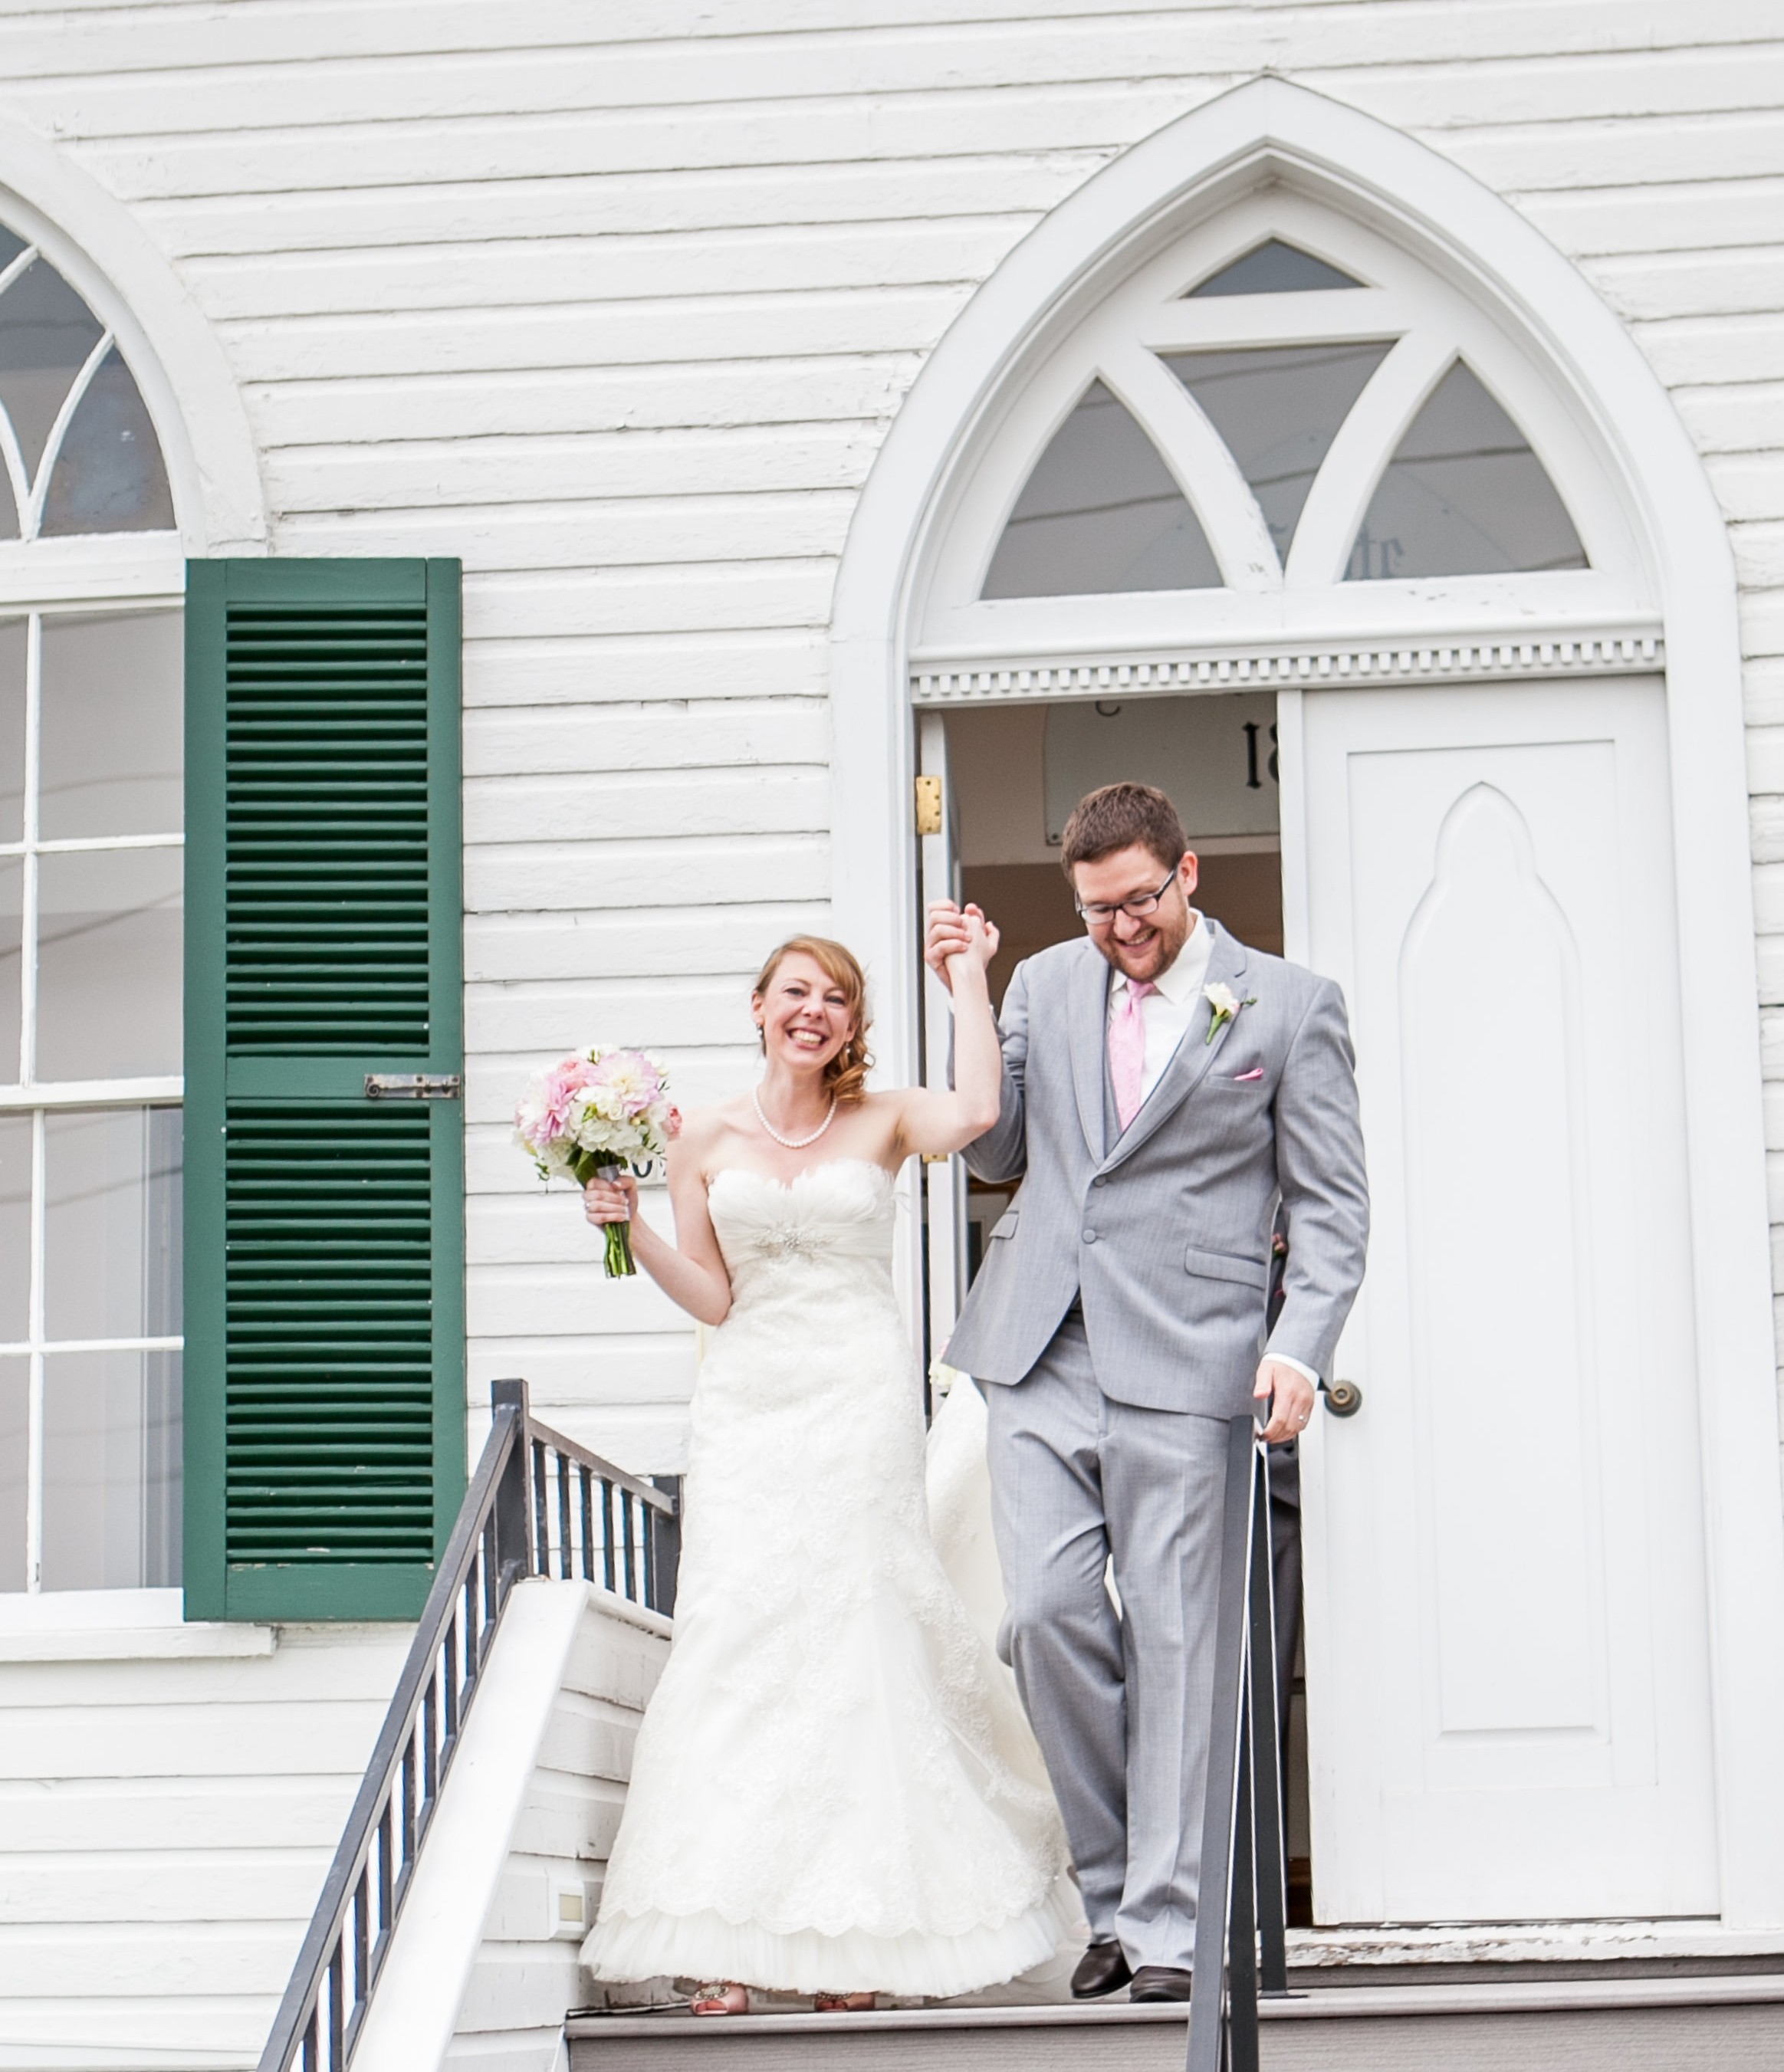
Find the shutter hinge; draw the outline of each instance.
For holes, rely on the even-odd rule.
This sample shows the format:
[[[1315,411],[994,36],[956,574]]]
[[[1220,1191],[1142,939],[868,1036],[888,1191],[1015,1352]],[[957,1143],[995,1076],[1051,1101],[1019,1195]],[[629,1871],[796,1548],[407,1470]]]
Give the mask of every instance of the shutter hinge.
[[[935,775],[919,775],[915,781],[915,832],[919,836],[939,836],[943,831],[943,798],[941,778]]]
[[[370,1100],[405,1099],[421,1100],[456,1100],[462,1097],[463,1084],[462,1075],[390,1074],[367,1074],[364,1081],[365,1097]]]

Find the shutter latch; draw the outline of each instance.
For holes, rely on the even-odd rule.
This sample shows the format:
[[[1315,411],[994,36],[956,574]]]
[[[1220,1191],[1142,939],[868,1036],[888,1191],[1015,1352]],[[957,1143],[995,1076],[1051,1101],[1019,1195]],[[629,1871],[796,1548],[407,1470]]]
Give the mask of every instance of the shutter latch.
[[[364,1081],[365,1097],[371,1100],[409,1099],[415,1100],[456,1100],[462,1097],[463,1084],[462,1075],[389,1074],[367,1074]]]

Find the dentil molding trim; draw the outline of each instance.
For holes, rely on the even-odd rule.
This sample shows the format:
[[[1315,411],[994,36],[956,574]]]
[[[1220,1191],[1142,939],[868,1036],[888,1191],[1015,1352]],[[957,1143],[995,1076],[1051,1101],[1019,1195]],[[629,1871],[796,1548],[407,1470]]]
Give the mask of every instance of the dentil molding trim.
[[[926,705],[1106,696],[1111,691],[1149,692],[1288,685],[1362,686],[1430,680],[1481,681],[1529,676],[1646,674],[1665,667],[1664,639],[1650,627],[1581,635],[1552,632],[1517,639],[1431,640],[1226,648],[1215,652],[1010,658],[922,663],[910,671],[912,703]]]

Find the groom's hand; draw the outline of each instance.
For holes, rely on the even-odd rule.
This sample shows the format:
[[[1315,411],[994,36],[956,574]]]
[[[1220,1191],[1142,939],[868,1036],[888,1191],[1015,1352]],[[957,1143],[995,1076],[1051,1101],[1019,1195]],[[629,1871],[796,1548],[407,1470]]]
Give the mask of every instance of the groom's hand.
[[[1276,1444],[1298,1437],[1306,1426],[1312,1413],[1316,1394],[1313,1384],[1297,1369],[1278,1360],[1266,1358],[1259,1367],[1253,1396],[1269,1403],[1268,1418],[1262,1435],[1267,1442]]]

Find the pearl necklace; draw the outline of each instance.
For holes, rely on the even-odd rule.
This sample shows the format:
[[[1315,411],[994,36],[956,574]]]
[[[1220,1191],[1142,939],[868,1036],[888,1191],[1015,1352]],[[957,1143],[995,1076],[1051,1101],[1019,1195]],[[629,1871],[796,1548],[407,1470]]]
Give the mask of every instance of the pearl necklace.
[[[771,1138],[784,1148],[795,1149],[806,1148],[814,1143],[825,1133],[834,1118],[837,1106],[836,1097],[832,1095],[828,1112],[824,1120],[814,1132],[802,1138],[794,1138],[782,1135],[768,1120],[763,1109],[758,1089],[752,1092],[752,1100],[758,1118],[764,1129]]]

